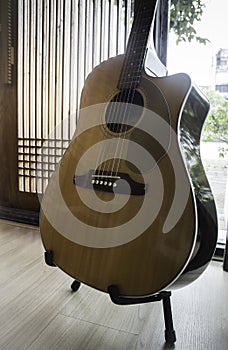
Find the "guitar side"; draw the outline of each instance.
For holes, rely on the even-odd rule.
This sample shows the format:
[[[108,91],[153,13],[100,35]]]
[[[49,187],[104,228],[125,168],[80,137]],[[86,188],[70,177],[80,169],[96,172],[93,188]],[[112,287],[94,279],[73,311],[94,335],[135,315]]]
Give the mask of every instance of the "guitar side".
[[[179,134],[180,142],[183,154],[192,183],[196,199],[196,203],[198,222],[198,227],[197,240],[192,257],[184,272],[175,285],[178,288],[187,284],[193,281],[201,275],[208,265],[212,258],[216,247],[218,232],[218,226],[216,206],[213,194],[205,172],[200,153],[200,142],[202,129],[209,110],[209,103],[205,96],[198,90],[196,86],[192,86],[192,88],[185,105],[180,123]]]

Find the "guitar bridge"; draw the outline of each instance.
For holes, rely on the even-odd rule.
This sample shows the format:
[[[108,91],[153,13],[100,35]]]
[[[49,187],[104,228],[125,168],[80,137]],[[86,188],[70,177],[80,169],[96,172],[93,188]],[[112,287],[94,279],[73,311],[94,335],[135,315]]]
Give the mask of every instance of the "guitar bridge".
[[[113,173],[109,171],[97,171],[91,170],[84,175],[77,176],[77,175],[74,176],[73,181],[74,184],[81,187],[88,188],[100,191],[115,193],[123,194],[138,195],[144,195],[146,191],[146,186],[144,183],[140,183],[133,180],[128,174],[124,173]],[[128,192],[130,188],[130,193]]]

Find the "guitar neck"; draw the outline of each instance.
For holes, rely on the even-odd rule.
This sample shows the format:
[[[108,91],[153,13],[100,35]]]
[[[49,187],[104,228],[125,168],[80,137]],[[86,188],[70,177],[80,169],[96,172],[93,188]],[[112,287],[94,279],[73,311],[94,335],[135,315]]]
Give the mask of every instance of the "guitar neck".
[[[143,1],[138,1],[138,5],[136,10],[134,19],[131,31],[129,38],[124,60],[121,71],[117,87],[121,90],[124,89],[135,89],[139,85],[141,78],[144,63],[148,40],[149,35],[155,15],[157,6],[158,0],[141,0]]]

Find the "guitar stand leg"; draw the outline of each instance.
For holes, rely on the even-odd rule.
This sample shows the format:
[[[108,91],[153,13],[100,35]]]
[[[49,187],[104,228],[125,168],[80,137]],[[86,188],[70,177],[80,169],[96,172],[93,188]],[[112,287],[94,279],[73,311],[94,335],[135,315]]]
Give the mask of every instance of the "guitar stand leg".
[[[171,298],[171,292],[161,292],[163,305],[163,309],[165,325],[165,338],[166,342],[171,344],[175,343],[176,339],[176,336],[175,331],[173,327],[173,321],[172,314],[170,296]]]
[[[71,288],[72,292],[75,292],[80,288],[81,284],[79,281],[76,280],[75,279],[71,285]]]

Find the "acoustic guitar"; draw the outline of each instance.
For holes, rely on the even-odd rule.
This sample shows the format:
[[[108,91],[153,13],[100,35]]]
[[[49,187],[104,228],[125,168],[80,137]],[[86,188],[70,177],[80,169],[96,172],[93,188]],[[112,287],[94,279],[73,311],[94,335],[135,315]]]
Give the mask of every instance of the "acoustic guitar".
[[[153,25],[157,1],[144,0],[139,2],[125,54],[107,60],[96,66],[87,78],[81,95],[79,119],[74,137],[51,178],[42,200],[40,215],[40,230],[45,249],[52,251],[54,263],[73,278],[99,290],[107,292],[110,285],[116,285],[123,296],[137,297],[152,295],[168,288],[184,285],[199,276],[211,259],[216,245],[217,233],[216,211],[213,196],[205,174],[200,155],[200,135],[209,107],[208,101],[193,84],[189,76],[183,73],[167,76],[165,68],[159,61],[155,53],[150,54],[152,58],[145,69],[149,33]]]

